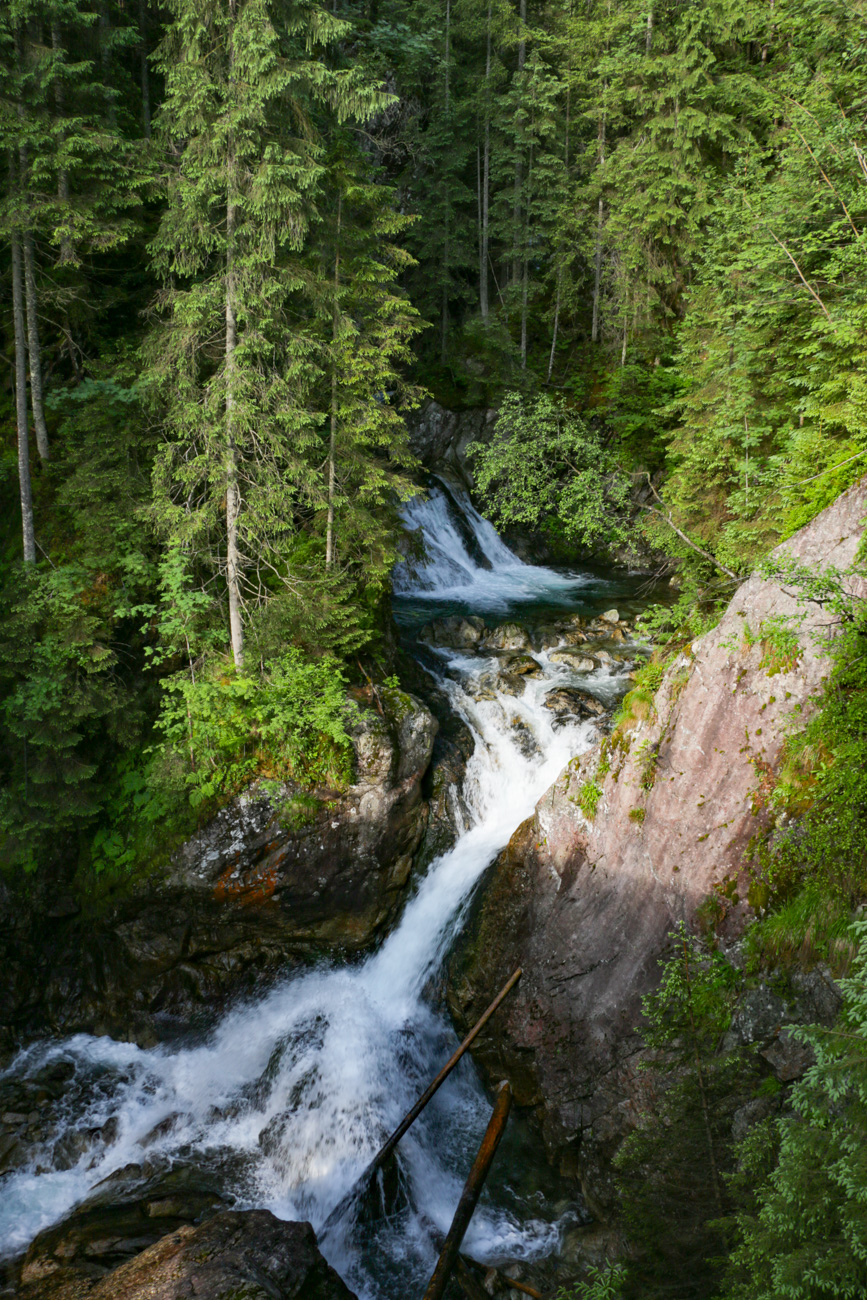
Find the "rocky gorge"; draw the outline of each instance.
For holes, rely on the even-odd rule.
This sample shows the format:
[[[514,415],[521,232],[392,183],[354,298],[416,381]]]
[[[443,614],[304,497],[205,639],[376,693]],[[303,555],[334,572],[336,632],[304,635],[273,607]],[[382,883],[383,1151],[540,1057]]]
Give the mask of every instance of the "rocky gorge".
[[[47,935],[12,926],[3,968],[6,1047],[30,1043],[0,1078],[0,1165],[31,1224],[40,1177],[57,1191],[42,1232],[20,1234],[9,1286],[27,1297],[182,1295],[198,1257],[229,1261],[196,1285],[215,1300],[249,1284],[251,1295],[330,1297],[408,1295],[430,1263],[430,1243],[408,1247],[428,1221],[447,1225],[470,1135],[485,1121],[486,1092],[468,1072],[407,1148],[401,1221],[323,1243],[326,1265],[304,1220],[320,1228],[336,1200],[441,1060],[453,1035],[436,1003],[440,989],[459,1028],[472,1024],[517,964],[525,974],[473,1053],[487,1084],[507,1078],[563,1182],[556,1215],[535,1220],[521,1197],[492,1204],[482,1216],[473,1250],[551,1284],[580,1272],[581,1251],[562,1274],[552,1264],[568,1224],[611,1218],[611,1157],[634,1121],[642,997],[658,978],[658,961],[672,926],[711,911],[720,942],[733,953],[751,910],[749,844],[773,823],[766,795],[793,711],[808,713],[829,666],[818,632],[825,616],[776,581],[755,577],[738,589],[722,622],[669,665],[657,692],[613,726],[612,715],[649,647],[635,640],[636,583],[533,569],[501,544],[461,492],[462,446],[488,418],[481,414],[468,431],[446,418],[429,458],[454,474],[408,522],[433,534],[427,561],[397,588],[396,613],[420,665],[409,673],[412,695],[382,683],[366,692],[353,734],[355,774],[347,790],[315,792],[255,785],[226,808],[161,869],[96,921],[63,896],[41,914]],[[740,1011],[733,1031],[761,1046],[771,1072],[788,1081],[805,1067],[783,1025],[833,1017],[840,999],[834,980],[818,969],[804,977],[793,1002],[763,988]],[[867,490],[862,482],[784,545],[787,554],[814,565],[849,566],[862,536]],[[777,663],[765,629],[782,618],[797,626],[799,649]],[[377,1279],[377,1261],[388,1257],[392,1273]],[[38,954],[40,978],[23,976]]]

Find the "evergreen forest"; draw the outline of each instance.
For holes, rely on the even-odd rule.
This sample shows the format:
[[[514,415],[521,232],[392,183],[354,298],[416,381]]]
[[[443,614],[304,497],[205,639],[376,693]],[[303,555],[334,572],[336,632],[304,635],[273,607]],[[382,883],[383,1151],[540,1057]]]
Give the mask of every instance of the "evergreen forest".
[[[551,562],[611,564],[635,537],[671,592],[643,617],[653,648],[618,716],[651,700],[669,663],[708,628],[768,554],[864,476],[867,452],[867,9],[861,0],[14,0],[0,6],[0,496],[0,873],[14,899],[59,878],[98,905],[180,846],[253,779],[337,790],[351,778],[349,696],[372,700],[404,671],[391,614],[391,572],[406,546],[400,511],[425,487],[406,421],[432,401],[453,411],[495,409],[504,436],[471,450],[480,506],[499,527],[540,537]],[[617,1157],[623,1251],[595,1264],[568,1297],[722,1297],[817,1300],[867,1295],[867,927],[859,917],[867,898],[867,607],[835,577],[801,569],[783,579],[830,610],[838,628],[820,710],[790,737],[771,801],[792,831],[759,845],[744,969],[735,970],[716,949],[712,915],[702,935],[674,930],[658,992],[645,1001],[646,1041],[664,1062],[659,1095]],[[760,1089],[754,1054],[725,1038],[744,981],[819,963],[841,981],[843,1006],[833,1027],[799,1030],[815,1062],[782,1103],[735,1140],[732,1106]],[[786,628],[766,629],[770,657],[790,654]]]

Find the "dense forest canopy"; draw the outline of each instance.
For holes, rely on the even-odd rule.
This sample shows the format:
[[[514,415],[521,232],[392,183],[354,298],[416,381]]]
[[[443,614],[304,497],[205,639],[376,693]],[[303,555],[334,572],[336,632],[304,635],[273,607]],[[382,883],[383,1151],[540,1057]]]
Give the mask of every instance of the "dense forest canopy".
[[[422,483],[404,418],[424,401],[500,410],[497,440],[477,452],[479,490],[500,521],[542,529],[553,548],[615,546],[633,516],[674,575],[682,597],[656,624],[689,637],[764,555],[864,474],[867,445],[867,54],[864,0],[333,0],[7,0],[0,13],[0,273],[3,283],[0,707],[0,853],[11,874],[60,869],[92,882],[118,878],[171,847],[253,776],[339,784],[349,769],[346,684],[391,671],[388,590],[401,539],[399,507]],[[777,872],[778,899],[834,898],[834,935],[864,892],[862,611],[849,609],[835,681],[853,708],[829,709],[790,760],[822,792],[796,866]],[[767,1272],[799,1140],[790,1124],[774,1197],[741,1222],[731,1294],[745,1295],[760,1272],[766,1295],[852,1295],[864,1279],[787,1290]],[[827,875],[828,846],[843,826],[854,867],[844,883]],[[863,973],[849,985],[851,1021],[863,1039]],[[815,1080],[798,1101],[804,1113],[825,1095]],[[864,1109],[860,1073],[845,1105]],[[735,1241],[730,1220],[706,1249]],[[815,753],[848,755],[836,769]]]

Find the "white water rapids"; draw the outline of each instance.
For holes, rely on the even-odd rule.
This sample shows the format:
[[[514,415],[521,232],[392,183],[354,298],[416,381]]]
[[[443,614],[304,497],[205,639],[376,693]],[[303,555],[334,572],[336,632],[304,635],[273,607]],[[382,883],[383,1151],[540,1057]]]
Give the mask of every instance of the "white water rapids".
[[[69,1168],[58,1168],[50,1150],[34,1151],[29,1167],[5,1176],[0,1201],[0,1255],[21,1251],[42,1227],[58,1221],[105,1177],[129,1164],[162,1159],[217,1169],[237,1206],[265,1206],[284,1219],[309,1219],[318,1230],[451,1051],[455,1036],[430,991],[477,880],[569,759],[592,742],[591,724],[554,727],[552,714],[543,707],[545,691],[569,681],[569,670],[538,656],[544,675],[528,681],[521,697],[474,698],[472,679],[497,667],[490,657],[440,650],[442,685],[476,740],[462,794],[471,822],[451,851],[434,861],[414,892],[397,927],[376,952],[352,965],[323,965],[294,973],[262,996],[227,1013],[203,1041],[143,1048],[85,1035],[33,1045],[18,1056],[4,1075],[29,1074],[56,1060],[75,1067],[65,1123],[105,1134]],[[363,1300],[420,1294],[435,1257],[429,1226],[446,1231],[491,1107],[470,1062],[465,1061],[399,1145],[403,1202],[378,1224],[324,1237],[322,1251]],[[437,488],[407,508],[407,523],[425,532],[427,562],[398,574],[394,591],[402,599],[485,611],[512,610],[529,598],[574,606],[578,591],[588,580],[522,564],[466,500],[456,524],[456,504]],[[556,1248],[558,1227],[504,1208],[486,1194],[472,1222],[465,1248],[481,1259],[517,1259]],[[587,684],[604,696],[618,691],[610,670],[599,670]]]

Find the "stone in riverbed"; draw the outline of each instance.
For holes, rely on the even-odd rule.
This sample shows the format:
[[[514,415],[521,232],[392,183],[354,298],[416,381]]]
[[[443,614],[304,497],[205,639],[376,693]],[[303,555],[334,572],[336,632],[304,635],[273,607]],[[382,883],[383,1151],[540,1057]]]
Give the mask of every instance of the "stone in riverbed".
[[[573,650],[564,648],[552,652],[549,656],[550,662],[568,667],[577,672],[591,672],[599,666],[596,660],[577,648]]]
[[[514,651],[529,650],[531,646],[530,636],[525,629],[515,623],[506,623],[496,627],[487,633],[481,640],[482,649],[497,650],[510,650]]]
[[[502,673],[511,676],[517,676],[540,675],[542,670],[540,665],[530,654],[516,654],[503,662]]]
[[[616,625],[620,620],[618,610],[613,608],[599,615],[600,621]]]
[[[602,703],[589,693],[571,688],[561,688],[548,693],[544,702],[544,707],[554,713],[556,720],[564,722],[571,718],[604,717],[608,711]]]
[[[485,631],[484,619],[474,616],[452,616],[434,620],[421,629],[418,640],[434,646],[471,649],[478,645]]]

